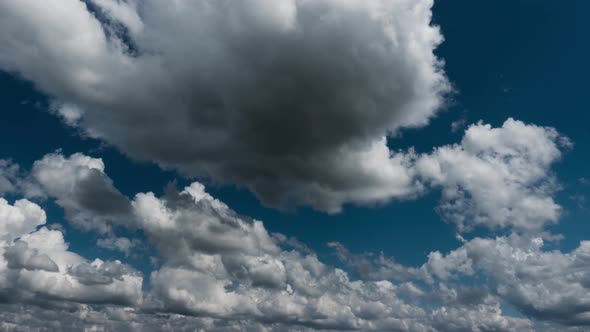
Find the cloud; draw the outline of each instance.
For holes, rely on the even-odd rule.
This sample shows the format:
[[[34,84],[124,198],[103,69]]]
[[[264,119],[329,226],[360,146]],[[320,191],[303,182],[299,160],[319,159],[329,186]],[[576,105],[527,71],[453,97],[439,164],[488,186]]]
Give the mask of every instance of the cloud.
[[[358,157],[364,165],[366,172],[381,178],[384,191],[378,191],[375,187],[359,189],[358,193],[375,198],[386,192],[393,192],[409,200],[433,189],[442,189],[442,196],[438,210],[445,219],[456,224],[460,232],[468,232],[481,227],[494,230],[511,229],[518,231],[540,232],[545,225],[557,223],[562,207],[555,202],[554,195],[561,188],[552,173],[552,167],[573,144],[553,128],[524,123],[510,118],[497,128],[482,122],[468,126],[460,143],[438,147],[429,153],[416,154],[412,149],[391,153],[383,140],[371,148],[373,152]],[[137,217],[152,221],[142,226],[151,228],[164,226],[155,218],[166,210],[153,200],[148,193],[137,198],[134,204],[148,204],[152,210],[144,216],[133,215],[132,202],[114,187],[112,181],[105,173],[103,160],[79,154],[66,157],[58,153],[52,153],[35,162],[29,177],[15,179],[29,196],[47,195],[56,199],[56,203],[65,209],[67,218],[80,228],[87,230],[94,229],[103,233],[111,231],[113,225],[134,226]],[[341,194],[324,192],[326,201],[317,200],[312,203],[324,205],[327,209],[342,198]],[[168,202],[188,205],[186,195],[179,195],[172,190]],[[288,195],[303,195],[302,199],[312,201],[315,196],[310,196],[291,187]],[[194,187],[195,200],[212,200],[198,188]],[[182,217],[162,229],[179,229],[183,227]],[[396,185],[386,181],[394,178],[398,179]],[[388,163],[389,168],[381,168],[382,163]],[[329,173],[338,173],[334,168]]]
[[[0,224],[0,241],[10,242],[15,239],[34,230],[37,226],[45,224],[46,220],[46,215],[44,210],[36,204],[25,199],[17,200],[12,206],[5,199],[0,198],[0,220],[2,221]]]
[[[59,272],[59,266],[45,254],[40,254],[37,249],[29,250],[27,242],[22,241],[18,241],[12,246],[7,248],[4,254],[7,263],[7,267],[11,269],[21,269],[23,268],[27,270],[43,270],[51,272]]]
[[[137,239],[132,239],[125,237],[119,237],[113,236],[111,237],[101,238],[97,240],[96,245],[99,247],[111,250],[115,250],[124,253],[127,258],[130,255],[131,251],[140,246],[141,246],[141,242]]]
[[[157,251],[159,262],[149,275],[149,287],[142,291],[143,279],[140,273],[122,262],[90,261],[70,251],[60,230],[36,229],[46,221],[41,208],[27,199],[0,206],[15,220],[28,220],[24,227],[6,231],[0,274],[0,299],[11,299],[12,306],[24,306],[31,311],[41,310],[34,305],[57,308],[63,304],[72,312],[92,316],[66,322],[53,318],[57,326],[98,326],[129,329],[124,321],[139,329],[168,315],[182,317],[169,322],[179,329],[189,322],[208,330],[254,329],[287,330],[291,329],[437,331],[533,331],[535,322],[529,319],[508,315],[501,310],[507,302],[524,314],[547,323],[547,331],[558,325],[587,326],[588,304],[582,294],[588,286],[586,242],[571,253],[543,250],[541,236],[548,239],[556,236],[543,232],[543,226],[557,221],[557,216],[546,212],[561,209],[557,204],[532,218],[527,206],[518,200],[543,200],[551,202],[558,186],[551,173],[551,168],[569,142],[551,128],[540,127],[509,119],[498,129],[481,123],[468,127],[461,143],[437,148],[430,153],[417,154],[411,150],[390,155],[388,148],[380,151],[388,158],[402,160],[399,164],[415,190],[422,192],[442,187],[441,213],[464,231],[483,226],[492,230],[503,229],[513,233],[504,237],[463,239],[460,247],[448,253],[432,252],[421,267],[407,267],[382,254],[369,253],[355,254],[339,243],[329,243],[343,263],[353,269],[354,273],[324,264],[313,251],[295,239],[279,234],[270,234],[261,221],[239,215],[224,203],[207,193],[203,184],[195,182],[179,191],[171,184],[160,197],[151,192],[136,194],[131,200],[119,193],[106,173],[102,160],[78,154],[66,157],[58,153],[50,154],[35,162],[31,171],[18,180],[60,204],[74,226],[90,219],[97,225],[87,229],[107,234],[98,242],[101,246],[123,250],[138,239],[118,237],[114,225],[140,231]],[[444,204],[460,200],[471,209],[455,210],[453,216],[464,216],[460,220],[450,218]],[[91,201],[120,202],[121,209]],[[19,322],[18,318],[7,313],[6,322]],[[448,196],[451,190],[463,192],[462,197]],[[493,206],[509,207],[509,214]],[[473,282],[474,287],[467,287],[462,282]]]
[[[19,173],[19,166],[11,161],[9,160],[0,159],[0,196],[5,194],[10,193],[17,191],[18,184],[17,181]]]
[[[578,248],[569,253],[563,253],[559,251],[542,251],[544,241],[539,237],[529,238],[513,234],[507,237],[499,237],[494,239],[476,238],[467,242],[461,247],[445,255],[435,252],[430,254],[428,262],[422,267],[435,277],[445,280],[474,275],[480,273],[486,276],[499,296],[515,306],[526,314],[542,320],[554,321],[568,325],[590,325],[590,297],[586,295],[590,286],[590,271],[587,264],[590,259],[590,242],[582,241]]]
[[[351,330],[453,331],[494,329],[500,331],[521,331],[532,330],[530,320],[503,315],[498,301],[491,298],[474,309],[468,295],[453,299],[439,298],[437,304],[428,300],[430,292],[410,283],[396,284],[383,279],[385,274],[371,274],[373,280],[352,280],[345,271],[322,264],[313,252],[281,249],[287,237],[270,236],[261,222],[236,215],[228,206],[207,194],[201,184],[194,183],[178,193],[169,188],[167,195],[159,198],[151,193],[137,194],[133,200],[134,209],[148,237],[159,250],[163,258],[162,266],[151,274],[151,288],[144,305],[151,310],[198,316],[207,316],[232,321],[245,318],[270,326],[276,324],[294,327],[298,326],[316,329]],[[426,272],[397,265],[399,270],[406,270],[405,278],[419,280]],[[407,296],[414,297],[418,303],[407,300]],[[332,245],[347,253],[343,246]]]
[[[22,236],[20,241],[1,250],[3,254],[2,262],[6,268],[0,269],[0,279],[4,279],[6,283],[1,285],[2,293],[9,292],[11,301],[33,302],[42,301],[59,306],[60,302],[129,304],[140,303],[142,294],[141,288],[143,279],[137,271],[129,267],[122,269],[125,273],[117,275],[117,278],[113,278],[112,268],[100,268],[103,264],[99,259],[89,266],[84,258],[68,250],[68,247],[59,231],[51,231],[43,227],[37,231]],[[91,282],[89,277],[84,278],[81,274],[81,270],[94,277],[94,280],[102,280],[102,282]],[[105,264],[110,267],[119,266],[119,262]],[[21,256],[26,259],[20,261]]]
[[[101,159],[92,158],[78,153],[72,155],[67,158],[58,153],[46,154],[42,159],[35,162],[31,171],[30,178],[43,194],[56,198],[56,203],[65,209],[67,219],[83,230],[97,230],[103,233],[109,231],[113,223],[122,223],[129,222],[131,207],[129,199],[123,195],[113,186],[112,181],[104,172],[104,164]]]
[[[359,278],[366,280],[405,280],[418,278],[420,273],[419,269],[410,268],[396,262],[393,258],[385,257],[383,253],[378,254],[370,253],[356,254],[352,253],[340,243],[336,242],[330,242],[326,244],[334,250],[336,255],[343,264],[352,268]]]
[[[432,52],[443,40],[438,28],[431,24],[432,0],[310,1],[181,1],[165,5],[158,1],[68,0],[45,1],[43,5],[27,0],[3,2],[0,7],[2,13],[0,69],[22,75],[55,100],[56,110],[68,124],[77,126],[88,135],[104,140],[136,159],[154,161],[163,166],[174,167],[190,177],[209,178],[218,183],[235,184],[250,189],[267,205],[286,208],[303,205],[330,212],[338,212],[344,203],[369,204],[415,195],[416,190],[404,170],[404,159],[389,152],[385,137],[401,128],[426,125],[443,103],[443,96],[450,88],[442,69],[442,63]]]
[[[416,159],[416,171],[427,183],[442,189],[442,198],[439,210],[443,217],[457,224],[460,231],[468,231],[480,226],[493,229],[512,228],[519,230],[538,231],[545,225],[557,222],[562,208],[553,200],[554,193],[559,187],[551,173],[551,167],[561,156],[561,149],[567,149],[571,144],[568,139],[560,135],[553,128],[541,127],[508,118],[501,127],[495,128],[487,124],[479,123],[468,127],[460,144],[443,146],[435,149],[432,153],[422,155]]]
[[[12,206],[5,200],[0,198],[0,269],[0,302],[44,303],[59,306],[59,302],[102,303],[132,304],[141,301],[142,276],[137,271],[118,262],[108,262],[96,261],[90,265],[81,256],[69,251],[61,232],[56,230],[49,230],[45,227],[36,228],[46,223],[46,214],[38,205],[25,199],[18,200]],[[101,279],[105,282],[92,284],[80,278],[79,270]]]

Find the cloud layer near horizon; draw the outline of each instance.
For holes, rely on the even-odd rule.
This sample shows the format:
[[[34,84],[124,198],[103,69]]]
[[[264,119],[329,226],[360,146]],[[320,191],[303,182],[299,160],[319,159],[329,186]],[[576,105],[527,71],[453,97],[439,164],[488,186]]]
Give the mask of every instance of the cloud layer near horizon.
[[[29,196],[12,204],[0,199],[0,215],[7,222],[0,235],[3,240],[0,275],[5,329],[25,326],[32,329],[47,319],[57,329],[93,326],[118,330],[143,330],[167,317],[168,328],[218,330],[302,330],[489,331],[532,331],[542,325],[546,331],[559,330],[563,324],[575,327],[589,325],[590,299],[578,295],[587,292],[589,271],[586,262],[590,256],[587,241],[570,253],[544,250],[543,244],[555,237],[544,231],[544,226],[556,222],[560,207],[534,211],[534,218],[530,218],[529,205],[513,199],[508,204],[501,199],[514,195],[524,201],[553,202],[554,187],[550,167],[560,156],[560,150],[571,144],[551,128],[540,127],[509,119],[498,129],[482,123],[469,126],[460,144],[444,146],[422,155],[399,152],[400,156],[408,160],[406,172],[421,181],[421,188],[442,188],[441,215],[448,216],[445,208],[451,200],[471,209],[456,210],[450,219],[463,233],[477,227],[507,230],[510,235],[486,238],[475,237],[449,253],[432,252],[421,267],[409,267],[398,264],[391,258],[369,254],[357,255],[336,243],[329,244],[359,278],[344,270],[326,265],[304,245],[283,235],[271,235],[262,222],[238,215],[229,207],[206,192],[203,185],[196,182],[179,191],[171,186],[161,198],[148,191],[128,199],[118,191],[106,173],[103,161],[79,153],[69,156],[52,153],[35,162],[28,173],[15,165],[3,160],[0,176],[13,196]],[[141,230],[158,253],[159,263],[147,277],[121,261],[88,260],[68,250],[61,231],[47,229],[44,211],[32,200],[52,199],[66,211],[65,216],[73,226],[107,236],[101,243],[115,250],[133,250],[132,239],[117,238],[114,226]],[[477,192],[475,182],[484,180],[470,172],[454,172],[458,165],[471,165],[468,170],[488,169],[488,178],[503,189]],[[505,314],[502,309],[507,303],[529,318]],[[510,214],[489,208],[493,206],[510,206]],[[16,314],[18,310],[39,315],[42,319]],[[149,278],[149,289],[142,288],[144,278]],[[449,197],[448,190],[465,195]],[[101,200],[121,202],[106,206]],[[64,311],[64,319],[53,316]],[[466,280],[476,283],[466,287]],[[60,176],[66,170],[70,176]]]

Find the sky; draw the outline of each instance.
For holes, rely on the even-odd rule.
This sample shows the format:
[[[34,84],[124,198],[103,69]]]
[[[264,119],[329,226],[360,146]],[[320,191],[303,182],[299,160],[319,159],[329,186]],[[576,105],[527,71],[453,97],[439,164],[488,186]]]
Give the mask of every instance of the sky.
[[[170,2],[151,0],[0,0],[0,318],[0,330],[13,331],[184,331],[587,331],[590,327],[590,143],[587,106],[590,47],[586,41],[587,2],[428,0],[181,0]]]

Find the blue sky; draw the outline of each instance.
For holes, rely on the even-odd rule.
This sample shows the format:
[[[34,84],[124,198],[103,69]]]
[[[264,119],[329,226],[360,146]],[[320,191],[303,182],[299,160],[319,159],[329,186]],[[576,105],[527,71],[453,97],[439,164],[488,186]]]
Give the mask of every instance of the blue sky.
[[[0,14],[1,26],[23,31],[23,37],[0,32],[0,41],[15,51],[0,50],[0,88],[3,119],[0,125],[0,158],[19,165],[21,172],[17,177],[8,177],[6,169],[0,169],[20,190],[8,190],[3,195],[12,206],[23,197],[46,210],[47,224],[61,223],[69,249],[91,262],[96,257],[105,261],[121,260],[124,265],[141,271],[143,307],[134,300],[122,304],[112,301],[115,308],[132,308],[138,317],[124,319],[141,323],[158,318],[150,317],[150,312],[177,313],[185,316],[177,322],[186,328],[206,324],[194,317],[214,317],[219,329],[268,328],[276,330],[309,329],[340,329],[366,330],[484,330],[496,325],[497,330],[559,330],[567,327],[580,332],[589,326],[590,300],[582,295],[577,302],[568,297],[549,304],[542,291],[566,294],[580,290],[568,288],[557,282],[543,282],[546,271],[558,268],[568,271],[585,255],[581,242],[590,238],[588,95],[590,95],[587,77],[590,77],[590,47],[587,43],[585,15],[590,5],[578,0],[566,4],[548,1],[494,1],[495,2],[437,0],[429,10],[428,0],[416,2],[417,12],[427,7],[426,16],[416,15],[415,21],[395,12],[403,7],[382,7],[394,22],[396,33],[419,40],[420,55],[407,55],[403,41],[387,60],[383,60],[387,66],[367,65],[373,76],[363,72],[355,80],[369,83],[359,88],[348,100],[363,100],[381,85],[372,85],[375,80],[384,84],[418,87],[412,94],[397,96],[409,103],[435,99],[436,105],[392,109],[397,100],[375,99],[375,112],[380,114],[382,122],[393,121],[386,115],[424,112],[428,123],[410,124],[396,120],[384,128],[369,119],[368,110],[328,110],[310,122],[298,120],[324,111],[308,114],[302,108],[316,106],[314,96],[307,91],[327,93],[320,99],[326,109],[332,107],[330,95],[338,106],[341,91],[349,91],[347,76],[335,65],[351,59],[332,53],[330,48],[352,45],[361,50],[357,61],[383,59],[363,48],[369,35],[379,44],[381,35],[374,37],[381,24],[354,27],[354,23],[340,23],[343,31],[360,31],[357,39],[328,28],[320,31],[330,38],[325,47],[332,62],[328,66],[318,54],[325,50],[317,44],[320,37],[304,37],[291,50],[303,49],[300,62],[272,48],[277,57],[267,71],[258,62],[249,63],[257,80],[250,81],[259,90],[245,88],[243,95],[234,91],[231,84],[241,84],[242,76],[233,76],[224,71],[243,60],[247,66],[251,53],[255,58],[268,44],[284,42],[284,49],[293,45],[267,36],[264,29],[291,29],[282,25],[287,11],[267,4],[260,17],[250,13],[249,5],[235,7],[245,33],[241,37],[254,45],[252,50],[215,29],[205,31],[221,34],[213,43],[204,34],[191,35],[191,29],[206,29],[214,25],[207,16],[194,16],[190,4],[174,29],[158,21],[169,19],[170,11],[148,0],[146,5],[138,5],[136,1],[95,1],[96,8],[86,13],[122,44],[140,51],[128,61],[138,61],[154,50],[162,52],[162,63],[171,74],[145,88],[140,79],[131,76],[130,81],[117,87],[117,57],[99,48],[93,56],[108,59],[100,63],[68,44],[56,53],[42,41],[52,35],[37,32],[46,29],[53,32],[52,20],[44,20],[42,8],[19,8],[14,0],[0,6],[0,10],[20,15],[28,20],[24,24]],[[34,163],[50,153],[65,158],[63,164],[74,163],[70,155],[77,153],[101,159],[105,166],[100,178],[108,190],[122,193],[135,210],[139,202],[134,198],[137,193],[151,192],[169,204],[175,199],[166,199],[164,189],[172,180],[180,190],[195,180],[205,184],[205,191],[244,217],[263,221],[267,233],[281,233],[307,245],[321,263],[343,269],[353,280],[363,282],[363,288],[378,277],[364,275],[355,262],[362,262],[374,274],[385,266],[372,261],[381,253],[402,265],[396,273],[382,277],[402,289],[410,282],[424,292],[442,293],[455,286],[458,293],[464,283],[488,295],[480,295],[483,318],[462,310],[466,307],[429,296],[395,295],[427,311],[431,317],[426,321],[415,318],[399,318],[404,323],[398,327],[358,315],[354,324],[334,318],[338,323],[325,323],[301,316],[293,321],[271,313],[235,316],[234,308],[219,312],[166,299],[153,300],[159,283],[152,287],[151,273],[159,269],[159,281],[167,272],[178,269],[177,257],[174,259],[163,248],[173,239],[150,233],[152,230],[141,222],[134,224],[125,217],[96,215],[75,197],[66,196],[36,175]],[[482,160],[497,162],[520,174],[509,162],[513,157],[532,169],[544,171],[541,177],[529,181],[526,175],[502,180],[522,199],[527,194],[559,206],[559,215],[534,215],[535,208],[521,212],[522,205],[506,203],[513,215],[497,217],[486,209],[493,197],[481,202],[477,193],[487,191],[471,179],[431,179],[425,170],[419,170],[420,159],[441,158],[432,149],[460,144],[466,130],[479,128],[482,135],[488,131],[474,125],[480,120],[492,128],[508,128],[504,122],[509,118],[523,121],[520,133],[536,127],[538,130],[522,139],[530,139],[532,134],[539,137],[515,148],[518,154],[496,157],[521,137],[511,138],[507,129],[498,136],[509,138],[490,148],[492,153]],[[368,176],[348,169],[362,168],[364,163],[350,162],[350,168],[340,168],[344,156],[333,157],[335,140],[340,146],[355,146],[351,137],[358,134],[359,142],[376,141],[388,129],[387,149],[411,159],[410,147],[417,153],[409,171],[425,188],[400,188],[403,194],[381,188],[388,184],[372,185]],[[485,257],[478,267],[476,248],[489,246],[488,251],[504,254],[503,246],[511,246],[513,252],[524,251],[538,258],[536,264],[547,264],[545,272],[531,272],[531,280],[518,279],[532,295],[524,291],[521,298],[507,294],[515,278],[497,275],[489,270],[493,265]],[[350,15],[349,20],[363,22],[363,6],[353,9],[354,15],[325,0],[323,7],[306,8],[299,3],[297,24],[311,27],[315,18],[311,13],[329,8],[333,15]],[[314,88],[314,82],[296,75],[286,89],[266,90],[265,80],[279,86],[284,81],[274,80],[283,71],[309,69],[321,84],[331,84],[332,88]],[[231,55],[217,67],[215,61],[199,63],[199,52],[210,43],[246,52]],[[212,120],[210,127],[200,125],[227,110],[218,110],[214,95],[207,94],[214,89],[228,89],[226,96],[235,109],[227,111],[226,126],[239,128],[235,132]],[[230,276],[222,282],[256,288],[256,281],[232,272],[224,250],[190,248],[200,254],[220,255]],[[188,107],[198,119],[188,133],[176,140],[174,132],[183,132],[184,127],[168,132],[164,123],[180,126],[173,118],[184,115],[174,110]],[[55,302],[46,298],[20,303],[32,312],[38,310],[39,303],[49,302],[43,309],[48,321],[54,321],[56,329],[67,327],[51,314],[60,312]],[[130,254],[96,245],[98,239],[128,238],[141,244],[132,248]],[[107,311],[111,300],[64,299],[71,311],[88,304],[96,312]],[[70,84],[68,74],[86,66],[98,71],[96,86],[83,80]],[[14,303],[3,303],[7,313],[2,320],[34,329],[36,321],[26,321],[13,309]],[[441,192],[459,187],[467,196],[457,199],[468,206],[444,211],[444,203],[458,202]],[[455,322],[450,314],[445,320],[432,319],[445,307],[468,316],[469,324]],[[292,97],[290,106],[276,119],[273,115],[257,120],[263,110],[283,105],[281,101]],[[455,255],[470,257],[476,277],[452,265]],[[435,271],[431,252],[443,253],[441,264],[457,275],[454,279]],[[424,31],[430,10],[433,24],[439,27],[443,42],[430,41],[431,36]],[[334,167],[334,174],[344,174],[342,178],[318,171],[310,160],[325,158],[326,167]],[[76,218],[91,218],[93,224],[112,225],[108,232],[84,228]],[[587,263],[571,272],[571,278],[587,278],[590,274]],[[105,329],[128,329],[130,325],[114,323],[112,317],[99,324]],[[69,122],[65,109],[70,104],[82,110],[82,115]],[[212,218],[208,213],[187,208],[177,213],[193,213],[197,224],[201,218]],[[190,141],[206,144],[221,136],[230,139],[221,147],[212,143],[210,149]],[[21,51],[22,45],[36,44],[40,58]],[[543,160],[546,146],[560,152],[545,164]],[[190,281],[169,279],[171,285],[199,284],[196,274]],[[543,238],[544,248],[527,247],[524,242]],[[470,165],[456,160],[448,174],[465,166],[468,173]],[[315,185],[337,188],[330,195],[315,190]],[[427,71],[424,77],[411,73],[403,65]],[[61,11],[61,15],[80,15],[80,8],[73,5],[71,12]],[[328,133],[317,142],[306,137],[314,137],[316,131]],[[441,73],[445,81],[442,87],[431,78]],[[223,307],[225,299],[201,299]],[[124,93],[104,88],[101,79],[114,89],[130,89]],[[504,316],[491,309],[496,303],[504,308]],[[355,147],[348,150],[352,160],[359,159]],[[497,266],[518,265],[507,258]],[[539,128],[553,127],[561,136],[552,136],[550,131]],[[282,248],[290,246],[273,237],[272,241]],[[230,16],[222,5],[216,15]],[[201,81],[195,77],[214,75],[215,79]],[[344,251],[339,251],[327,243],[340,243]],[[82,320],[73,329],[95,323]],[[550,249],[560,253],[558,258],[549,258]],[[179,63],[181,53],[193,62]],[[271,176],[270,183],[251,180]],[[277,293],[269,293],[268,301],[280,298]],[[129,120],[129,133],[119,124]],[[283,160],[306,161],[293,166]],[[364,125],[347,124],[349,117]],[[474,229],[462,229],[464,223],[475,225]],[[251,1],[252,6],[262,6],[264,1]],[[35,197],[30,187],[44,192]],[[461,152],[469,151],[467,143],[460,146]],[[432,56],[444,63],[436,65],[429,56]],[[150,264],[150,257],[158,258],[158,264]],[[281,264],[289,266],[282,252]],[[275,145],[288,151],[275,152]],[[163,131],[155,130],[159,120]],[[367,1],[376,5],[387,1]],[[289,189],[301,196],[290,196]],[[553,240],[557,235],[564,237],[558,241]],[[583,281],[578,282],[587,294]],[[91,24],[81,26],[80,33]],[[236,121],[233,114],[242,114]],[[154,78],[145,74],[146,81]],[[185,266],[182,271],[193,271]]]

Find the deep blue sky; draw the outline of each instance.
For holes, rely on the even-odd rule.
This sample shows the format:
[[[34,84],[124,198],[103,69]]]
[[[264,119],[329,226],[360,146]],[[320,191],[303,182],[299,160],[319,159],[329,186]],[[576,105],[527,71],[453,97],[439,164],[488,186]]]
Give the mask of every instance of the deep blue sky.
[[[502,1],[438,0],[434,8],[434,22],[441,27],[445,41],[436,53],[445,61],[445,70],[456,91],[445,110],[425,128],[405,131],[401,137],[390,140],[392,148],[416,147],[419,152],[430,151],[433,147],[460,141],[462,131],[451,133],[451,122],[464,119],[468,124],[482,120],[496,126],[509,117],[540,125],[552,126],[573,140],[575,146],[554,169],[564,187],[557,200],[566,209],[562,221],[554,230],[567,236],[561,247],[568,250],[590,234],[590,204],[582,200],[590,194],[590,185],[580,183],[580,178],[589,178],[590,147],[588,106],[590,67],[590,47],[588,43],[586,17],[590,4],[586,1]],[[418,265],[423,263],[428,253],[434,250],[448,251],[460,245],[454,237],[454,227],[442,222],[434,210],[439,196],[437,191],[417,201],[391,203],[378,208],[347,207],[343,213],[331,216],[306,209],[286,213],[262,207],[249,192],[232,188],[211,188],[207,190],[240,213],[265,221],[267,229],[296,237],[329,260],[329,251],[324,244],[328,241],[339,241],[355,252],[382,251],[405,264]],[[171,172],[163,172],[155,165],[135,163],[110,147],[101,146],[100,142],[82,138],[73,130],[62,125],[59,120],[48,112],[47,98],[37,93],[31,85],[7,74],[0,74],[0,105],[3,115],[0,125],[0,158],[11,158],[26,168],[47,153],[61,148],[65,154],[80,152],[104,159],[107,172],[121,191],[128,195],[146,191],[157,191],[177,176]],[[85,246],[86,241],[95,241],[95,236],[69,230],[66,238],[74,250],[93,258],[97,249]],[[61,221],[61,212],[56,207],[48,207],[50,222]],[[179,179],[179,186],[188,181]]]

